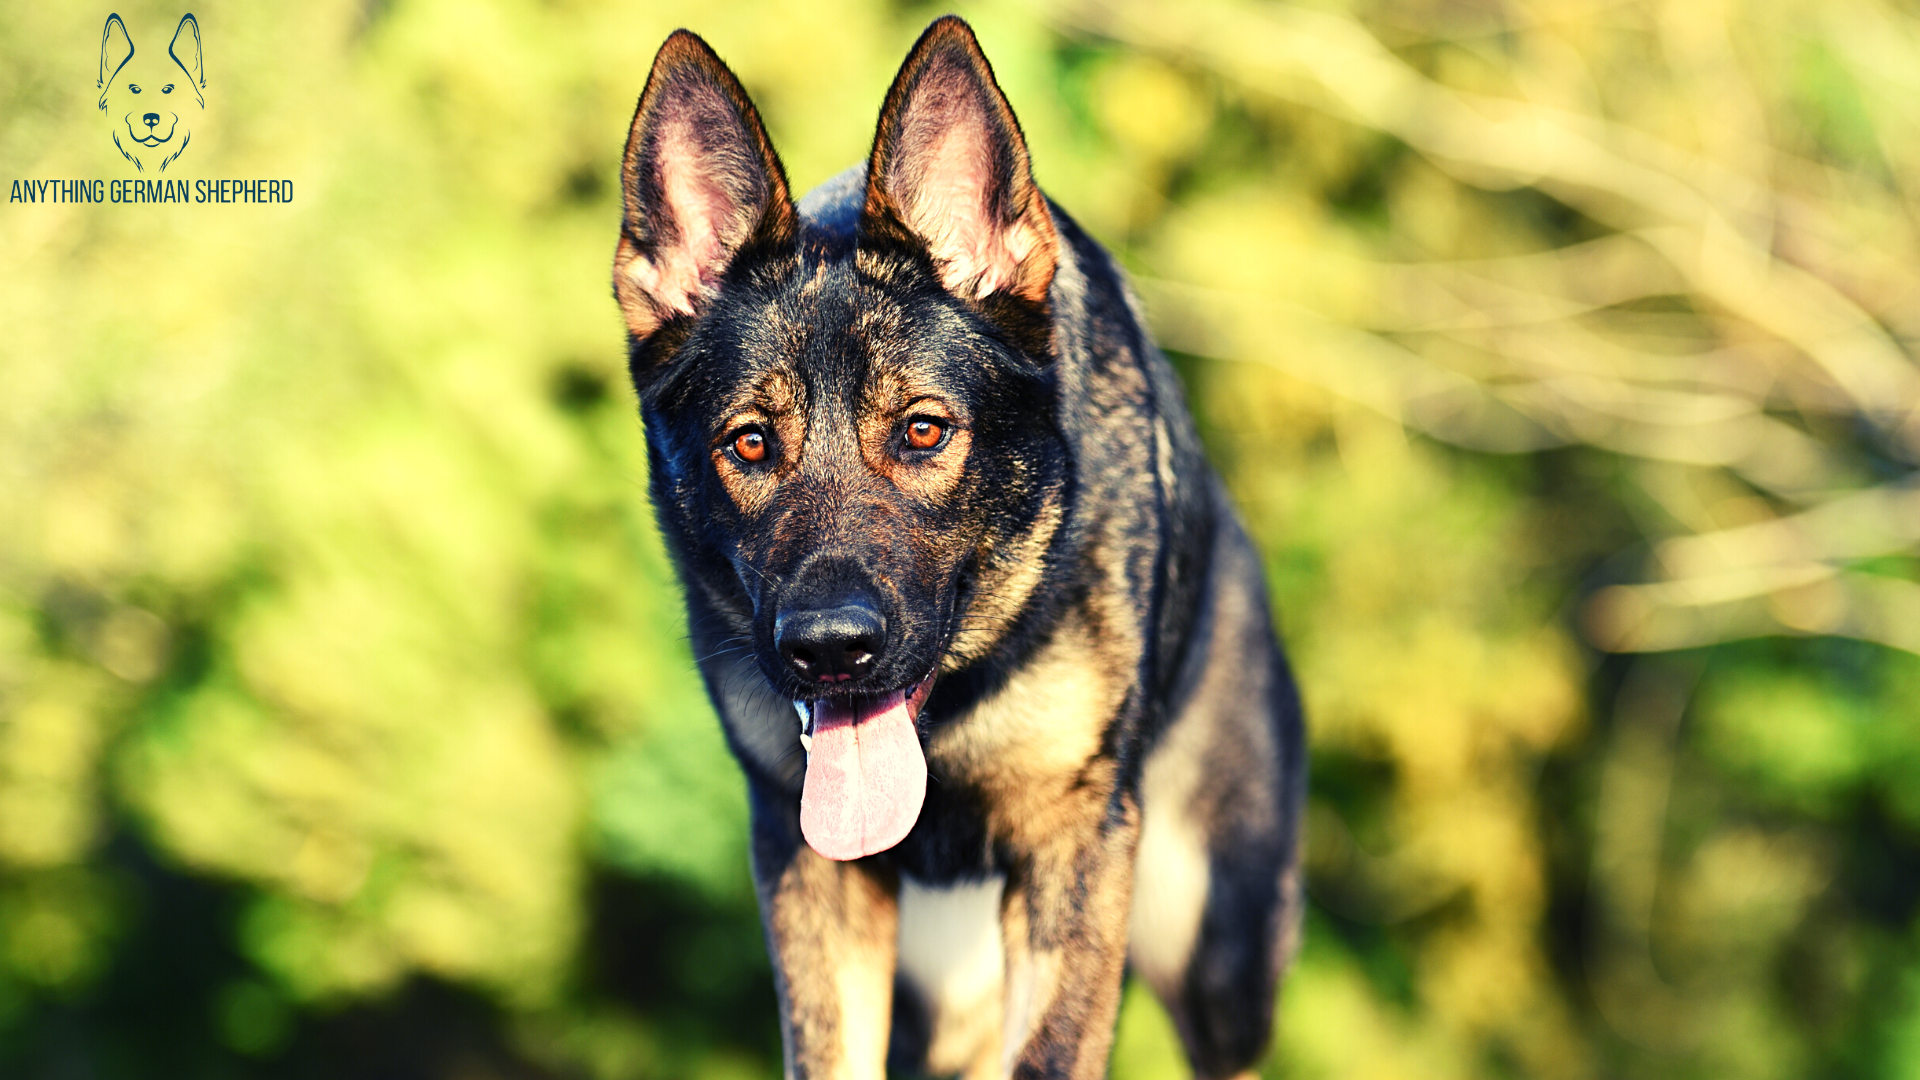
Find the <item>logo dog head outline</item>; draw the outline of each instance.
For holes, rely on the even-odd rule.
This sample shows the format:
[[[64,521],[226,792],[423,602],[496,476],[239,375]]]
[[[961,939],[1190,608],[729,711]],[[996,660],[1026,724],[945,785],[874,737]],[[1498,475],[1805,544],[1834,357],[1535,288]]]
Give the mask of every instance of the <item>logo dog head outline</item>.
[[[147,162],[157,158],[160,172],[180,156],[190,141],[193,124],[204,107],[205,76],[200,29],[193,13],[182,16],[164,57],[139,54],[119,14],[109,14],[103,28],[97,86],[101,92],[97,107],[110,119],[110,131],[116,148],[143,173]]]

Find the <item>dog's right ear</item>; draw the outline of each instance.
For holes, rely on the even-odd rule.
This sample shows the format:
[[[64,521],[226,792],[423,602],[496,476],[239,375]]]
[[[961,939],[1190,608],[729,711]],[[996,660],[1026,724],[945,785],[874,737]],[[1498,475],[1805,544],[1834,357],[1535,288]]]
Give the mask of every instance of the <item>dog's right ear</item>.
[[[203,52],[200,31],[196,17],[191,13],[186,13],[176,28],[176,33],[169,47],[169,54],[189,79],[189,87],[194,93],[199,104],[204,105],[204,96],[202,92],[206,84]]]
[[[116,12],[108,16],[103,28],[97,86],[102,91],[97,105],[103,112],[107,107],[107,89],[120,70],[133,55],[135,50],[121,18]]]
[[[645,339],[668,322],[697,314],[711,300],[736,256],[750,244],[789,244],[795,236],[796,221],[786,176],[757,112],[735,76],[700,37],[679,29],[660,48],[633,118],[622,167],[623,220],[613,268],[614,290],[633,340]]]

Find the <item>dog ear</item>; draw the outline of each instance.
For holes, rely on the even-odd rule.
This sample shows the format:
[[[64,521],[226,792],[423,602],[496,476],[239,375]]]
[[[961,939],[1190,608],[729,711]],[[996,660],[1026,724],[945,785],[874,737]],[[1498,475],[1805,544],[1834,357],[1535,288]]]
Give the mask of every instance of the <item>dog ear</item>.
[[[896,233],[903,227],[931,254],[945,288],[964,298],[980,300],[1001,292],[1044,306],[1058,259],[1058,235],[1045,200],[1032,177],[1028,150],[1016,119],[969,25],[951,14],[934,22],[921,36],[898,73],[883,106],[870,159],[862,230],[869,235]]]
[[[97,105],[104,111],[107,107],[107,89],[120,70],[134,54],[135,50],[123,21],[116,12],[108,16],[103,28],[97,86],[102,91]]]
[[[734,75],[703,40],[684,29],[668,37],[656,57],[633,118],[622,167],[624,216],[613,269],[614,290],[634,340],[645,338],[674,318],[695,315],[713,296],[734,258],[750,243],[791,244],[797,227],[787,179],[757,111]]]
[[[187,74],[197,100],[204,107],[205,77],[200,30],[195,15],[188,13],[182,17],[169,48],[169,54],[180,68]]]

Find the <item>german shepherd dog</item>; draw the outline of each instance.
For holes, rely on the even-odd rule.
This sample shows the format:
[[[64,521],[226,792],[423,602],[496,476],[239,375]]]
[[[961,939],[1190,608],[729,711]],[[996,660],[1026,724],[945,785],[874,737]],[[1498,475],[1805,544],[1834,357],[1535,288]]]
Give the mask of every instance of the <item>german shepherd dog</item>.
[[[196,17],[190,13],[181,18],[165,54],[137,50],[120,15],[110,13],[103,27],[97,88],[101,91],[97,106],[108,118],[115,147],[141,172],[151,163],[161,172],[184,152],[204,104],[205,75],[200,30]]]
[[[787,1077],[882,1078],[886,1068],[941,1076],[1104,1077],[1127,965],[1166,1003],[1200,1078],[1246,1075],[1266,1049],[1278,976],[1293,947],[1301,904],[1296,835],[1305,780],[1302,716],[1272,628],[1259,560],[1202,453],[1179,387],[1110,257],[1036,188],[1023,135],[968,25],[951,15],[932,24],[911,51],[885,99],[869,159],[796,202],[757,112],[733,74],[698,36],[679,30],[660,48],[632,122],[622,170],[624,214],[612,272],[648,441],[651,500],[684,586],[698,663],[750,790],[753,871],[777,982]]]

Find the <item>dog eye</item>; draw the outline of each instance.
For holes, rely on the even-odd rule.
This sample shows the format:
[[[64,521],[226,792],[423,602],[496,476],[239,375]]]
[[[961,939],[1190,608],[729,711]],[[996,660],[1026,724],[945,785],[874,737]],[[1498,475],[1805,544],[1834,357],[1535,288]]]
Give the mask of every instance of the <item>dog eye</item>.
[[[764,433],[756,428],[749,428],[737,434],[732,443],[732,449],[735,456],[745,463],[754,464],[763,461],[767,455],[767,441]]]
[[[904,437],[906,445],[913,449],[930,449],[939,445],[945,436],[945,425],[938,421],[920,416],[909,422]]]
[[[129,89],[132,93],[137,94],[141,92],[140,87],[136,84],[129,84]]]
[[[163,86],[161,92],[164,94],[170,94],[174,88],[174,84],[168,84]]]

